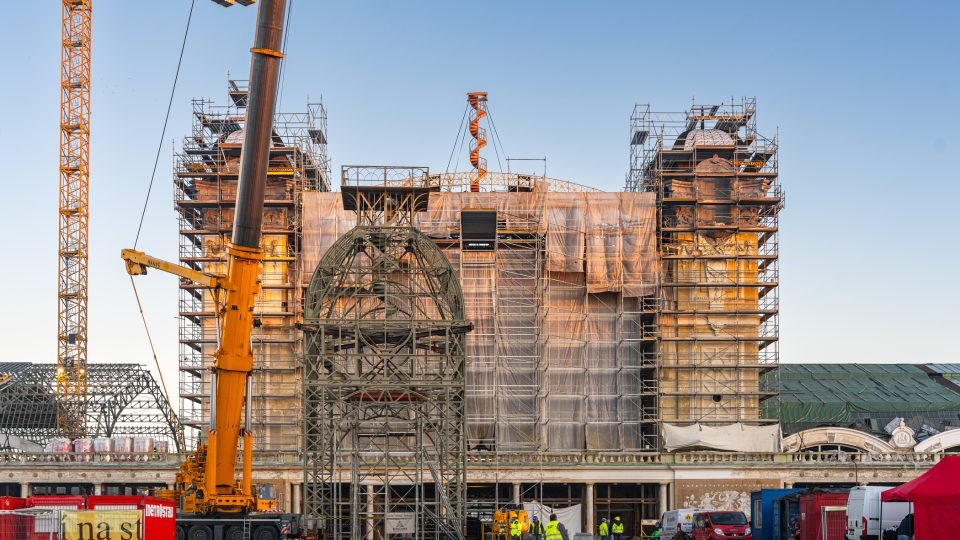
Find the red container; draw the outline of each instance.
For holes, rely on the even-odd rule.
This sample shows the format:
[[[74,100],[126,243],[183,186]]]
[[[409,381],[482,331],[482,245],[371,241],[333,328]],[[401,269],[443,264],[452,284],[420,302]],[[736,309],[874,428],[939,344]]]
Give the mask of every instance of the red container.
[[[85,509],[85,501],[83,496],[65,495],[35,495],[27,498],[27,508],[34,508],[71,509]]]
[[[142,510],[144,497],[140,496],[109,496],[100,495],[96,496],[90,496],[86,497],[86,509],[92,509],[117,510]]]
[[[85,508],[84,496],[50,495],[48,496],[32,496],[27,498],[27,508],[46,508],[60,510],[76,510]],[[60,522],[57,516],[51,517],[38,517],[29,519],[26,538],[30,540],[57,540]]]
[[[28,520],[26,516],[10,513],[13,511],[25,508],[27,503],[26,499],[18,497],[11,497],[5,496],[0,498],[0,540],[21,540],[27,536]]]
[[[153,497],[141,496],[87,496],[86,501],[86,507],[91,510],[141,510],[143,537],[152,540],[173,540],[175,536],[176,513],[174,500]]]
[[[27,501],[25,498],[17,497],[4,496],[0,498],[0,510],[15,510],[25,508],[27,505]]]
[[[801,519],[800,534],[800,540],[844,540],[846,532],[846,508],[848,497],[848,492],[813,492],[800,495],[799,503]]]

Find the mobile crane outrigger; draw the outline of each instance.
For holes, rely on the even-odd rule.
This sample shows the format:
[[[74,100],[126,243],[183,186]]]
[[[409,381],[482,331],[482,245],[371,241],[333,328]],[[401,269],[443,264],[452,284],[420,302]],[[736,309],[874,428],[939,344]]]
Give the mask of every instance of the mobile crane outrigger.
[[[192,540],[238,540],[246,537],[255,540],[278,540],[281,534],[299,538],[299,518],[295,515],[274,513],[276,501],[259,498],[252,484],[253,442],[251,416],[251,402],[253,358],[251,336],[254,325],[254,300],[259,291],[260,263],[262,259],[261,236],[265,189],[280,65],[285,0],[261,0],[258,10],[255,40],[252,50],[249,90],[232,236],[226,250],[228,255],[226,275],[212,275],[146,255],[142,252],[124,249],[121,254],[130,275],[142,275],[152,268],[176,275],[212,289],[218,313],[218,341],[210,376],[210,419],[206,437],[180,466],[174,488],[156,494],[177,499],[182,513],[178,516],[177,537]],[[236,463],[242,437],[242,473],[237,480]],[[223,5],[231,5],[234,0],[214,0]],[[238,0],[241,4],[250,5],[257,0]]]

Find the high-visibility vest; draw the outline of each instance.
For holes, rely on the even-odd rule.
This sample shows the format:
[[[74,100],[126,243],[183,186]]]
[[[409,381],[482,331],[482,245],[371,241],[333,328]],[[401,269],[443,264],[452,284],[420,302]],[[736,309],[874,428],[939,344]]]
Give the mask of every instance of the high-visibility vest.
[[[624,531],[624,527],[623,523],[618,521],[614,521],[612,527],[612,532],[615,534],[622,534]]]
[[[510,526],[510,535],[516,537],[520,537],[522,532],[522,527],[520,521],[515,519],[515,520],[511,521]]]
[[[605,522],[601,522],[599,526],[599,536],[603,537],[604,536],[609,536],[609,528],[607,523]]]
[[[563,540],[563,537],[559,529],[559,522],[554,520],[550,520],[544,527],[545,535],[545,540]]]

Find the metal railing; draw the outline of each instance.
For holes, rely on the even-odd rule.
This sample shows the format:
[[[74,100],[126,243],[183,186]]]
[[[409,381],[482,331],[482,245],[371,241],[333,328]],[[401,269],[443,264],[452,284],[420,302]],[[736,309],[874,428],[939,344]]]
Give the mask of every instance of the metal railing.
[[[622,464],[651,465],[691,465],[772,464],[793,465],[810,464],[819,466],[836,465],[840,466],[857,464],[882,466],[887,465],[930,465],[939,462],[944,456],[957,454],[938,452],[927,453],[915,452],[793,452],[775,453],[753,452],[717,452],[705,451],[666,453],[638,452],[520,452],[515,453],[478,451],[468,453],[467,460],[470,466],[495,465],[499,466],[541,464],[617,465]],[[87,465],[103,463],[148,463],[175,466],[185,459],[183,455],[171,452],[162,453],[114,452],[95,453],[0,452],[0,466],[49,463]],[[254,451],[254,462],[263,464],[300,466],[303,458],[300,451]]]

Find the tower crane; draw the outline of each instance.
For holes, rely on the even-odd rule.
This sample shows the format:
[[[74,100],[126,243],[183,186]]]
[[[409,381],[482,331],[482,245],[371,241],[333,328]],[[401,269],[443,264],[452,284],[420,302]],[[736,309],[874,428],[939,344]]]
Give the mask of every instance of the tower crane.
[[[131,276],[145,274],[150,267],[212,288],[218,317],[218,342],[210,373],[210,416],[205,438],[185,460],[177,474],[174,488],[157,494],[178,499],[182,512],[178,517],[178,537],[200,540],[252,538],[256,540],[276,540],[283,533],[293,538],[299,528],[299,516],[273,513],[276,501],[259,498],[252,485],[253,442],[251,408],[253,357],[251,338],[254,322],[254,300],[259,291],[260,263],[262,259],[261,238],[265,187],[281,57],[281,44],[285,0],[261,0],[258,9],[256,33],[251,55],[250,82],[232,236],[227,246],[227,275],[212,275],[149,256],[141,252],[125,249],[120,253]],[[242,447],[241,474],[237,475],[237,454]],[[232,5],[234,0],[213,0],[222,5]],[[236,0],[245,5],[253,4],[256,0]]]
[[[87,302],[89,162],[90,126],[90,89],[92,0],[62,0],[61,71],[60,78],[60,128],[58,234],[58,348],[56,377],[57,427],[60,433],[69,437],[84,436],[86,429],[87,370]]]

